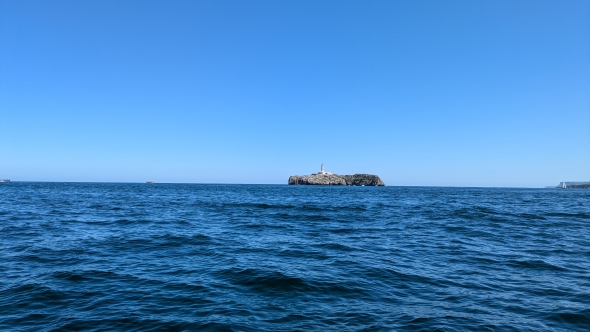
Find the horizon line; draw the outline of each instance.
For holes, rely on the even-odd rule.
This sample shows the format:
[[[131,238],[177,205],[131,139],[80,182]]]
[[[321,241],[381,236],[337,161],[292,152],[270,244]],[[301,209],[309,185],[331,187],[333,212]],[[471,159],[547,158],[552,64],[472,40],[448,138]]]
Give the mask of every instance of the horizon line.
[[[15,182],[24,183],[73,183],[122,184],[188,184],[211,185],[275,185],[299,187],[349,187],[351,186],[335,185],[292,185],[280,183],[232,183],[210,182],[156,182],[152,183],[140,182],[112,181],[50,181],[28,180],[10,180],[10,182],[4,182],[7,183],[11,183]],[[476,186],[434,185],[386,185],[383,187],[424,187],[447,188],[494,188],[503,189],[501,188],[510,189],[551,189],[555,188],[559,190],[558,186],[530,187],[524,187],[492,186]],[[572,181],[564,181],[567,182],[574,182]],[[575,181],[578,182],[585,182],[583,181]]]

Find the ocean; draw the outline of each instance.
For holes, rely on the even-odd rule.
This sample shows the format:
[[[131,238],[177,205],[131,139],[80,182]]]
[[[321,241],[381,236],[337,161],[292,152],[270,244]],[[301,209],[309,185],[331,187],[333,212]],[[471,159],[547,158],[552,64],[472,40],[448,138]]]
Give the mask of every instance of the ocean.
[[[76,183],[13,182],[0,184],[0,331],[353,331],[590,331],[590,190],[414,187],[332,187],[267,185]]]

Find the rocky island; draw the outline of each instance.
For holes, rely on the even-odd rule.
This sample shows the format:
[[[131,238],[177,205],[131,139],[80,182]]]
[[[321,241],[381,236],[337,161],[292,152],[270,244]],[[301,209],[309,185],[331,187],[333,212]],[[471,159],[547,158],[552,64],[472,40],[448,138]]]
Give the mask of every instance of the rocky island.
[[[288,184],[291,185],[330,185],[353,186],[385,186],[382,180],[376,175],[366,174],[342,175],[334,174],[330,172],[324,172],[324,165],[322,164],[320,172],[309,175],[305,175],[301,176],[297,175],[289,177]]]

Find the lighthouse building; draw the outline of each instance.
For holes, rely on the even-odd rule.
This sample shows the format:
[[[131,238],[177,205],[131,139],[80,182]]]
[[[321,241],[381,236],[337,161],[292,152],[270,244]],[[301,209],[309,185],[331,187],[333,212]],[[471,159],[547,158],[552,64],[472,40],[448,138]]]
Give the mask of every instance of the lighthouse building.
[[[334,173],[331,172],[325,172],[324,169],[324,164],[321,164],[321,171],[316,174],[321,175],[330,175]]]

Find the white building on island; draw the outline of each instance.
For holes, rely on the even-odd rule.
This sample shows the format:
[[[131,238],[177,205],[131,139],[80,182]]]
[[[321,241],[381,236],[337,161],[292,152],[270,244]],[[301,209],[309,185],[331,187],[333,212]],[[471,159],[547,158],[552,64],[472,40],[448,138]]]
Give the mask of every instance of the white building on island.
[[[334,173],[330,172],[325,172],[324,169],[324,165],[322,162],[321,167],[321,171],[316,174],[323,175],[330,175]]]

